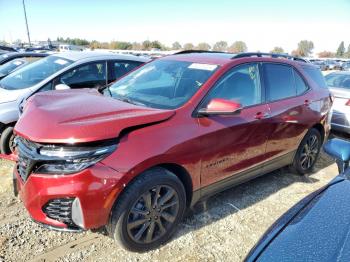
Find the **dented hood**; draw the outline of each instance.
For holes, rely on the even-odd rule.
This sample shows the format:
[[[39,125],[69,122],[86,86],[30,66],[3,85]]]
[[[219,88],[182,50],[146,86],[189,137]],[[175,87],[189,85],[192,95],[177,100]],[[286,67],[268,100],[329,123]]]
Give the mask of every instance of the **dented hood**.
[[[114,138],[118,136],[122,130],[127,128],[166,120],[174,115],[176,111],[154,109],[131,104],[108,97],[103,96],[95,90],[66,90],[40,93],[29,99],[25,108],[22,116],[15,126],[15,131],[17,134],[35,142],[48,143],[70,143],[89,142]]]

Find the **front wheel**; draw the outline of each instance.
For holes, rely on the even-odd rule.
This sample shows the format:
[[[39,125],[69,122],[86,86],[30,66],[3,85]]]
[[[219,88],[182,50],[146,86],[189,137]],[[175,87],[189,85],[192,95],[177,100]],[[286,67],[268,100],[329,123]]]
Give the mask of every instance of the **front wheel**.
[[[14,140],[15,136],[13,132],[13,127],[6,127],[1,134],[0,139],[0,152],[3,154],[10,154],[14,152],[15,146]]]
[[[141,252],[147,251],[158,247],[169,240],[173,234],[177,225],[182,219],[186,206],[186,195],[183,185],[176,175],[162,168],[154,168],[141,175],[129,185],[119,198],[112,211],[110,222],[107,228],[111,236],[127,249],[132,251]]]
[[[317,160],[321,148],[322,142],[320,132],[316,129],[312,127],[307,133],[300,144],[295,155],[293,162],[291,166],[292,171],[301,175],[306,174],[312,172],[314,166]]]

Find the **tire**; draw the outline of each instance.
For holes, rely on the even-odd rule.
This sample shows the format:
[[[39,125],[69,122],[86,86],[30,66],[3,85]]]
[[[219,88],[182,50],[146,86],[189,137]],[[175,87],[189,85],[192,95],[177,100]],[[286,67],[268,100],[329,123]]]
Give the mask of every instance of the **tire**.
[[[320,133],[316,128],[311,128],[307,133],[301,142],[294,157],[293,162],[291,166],[291,171],[296,174],[303,175],[309,173],[311,173],[316,162],[321,149],[322,141]]]
[[[186,208],[186,195],[184,187],[182,183],[176,175],[165,169],[161,168],[153,168],[142,174],[133,181],[118,198],[113,208],[107,230],[111,237],[128,250],[138,252],[143,252],[154,249],[165,243],[171,238],[175,231],[178,224],[182,219]]]
[[[1,134],[0,139],[0,150],[1,154],[11,154],[13,151],[13,142],[14,136],[13,131],[13,127],[6,127]]]

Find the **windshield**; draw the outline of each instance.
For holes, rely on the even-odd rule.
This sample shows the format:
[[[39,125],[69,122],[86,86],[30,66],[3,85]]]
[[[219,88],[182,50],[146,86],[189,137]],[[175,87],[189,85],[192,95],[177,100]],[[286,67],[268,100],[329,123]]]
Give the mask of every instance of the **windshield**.
[[[4,78],[0,81],[0,85],[2,88],[11,90],[22,89],[30,87],[40,82],[65,67],[66,67],[72,63],[72,61],[55,56],[49,56],[33,63],[23,67],[10,74]]]
[[[104,92],[115,98],[124,101],[160,109],[173,109],[182,105],[192,97],[216,70],[219,66],[213,65],[180,61],[162,60],[156,60],[136,70],[112,85]]]
[[[24,64],[25,62],[25,61],[20,59],[17,59],[10,61],[6,63],[0,67],[0,76],[4,76],[8,74],[18,67]]]
[[[325,75],[326,82],[329,87],[334,87],[350,89],[350,74],[330,74],[326,76]]]

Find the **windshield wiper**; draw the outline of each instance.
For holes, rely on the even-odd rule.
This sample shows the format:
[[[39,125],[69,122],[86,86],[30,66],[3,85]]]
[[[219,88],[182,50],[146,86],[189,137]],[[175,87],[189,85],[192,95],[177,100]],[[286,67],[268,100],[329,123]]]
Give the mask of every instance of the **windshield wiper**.
[[[145,106],[146,105],[142,103],[131,99],[129,97],[123,96],[117,96],[116,98],[121,101],[124,102],[132,104],[137,105]]]

